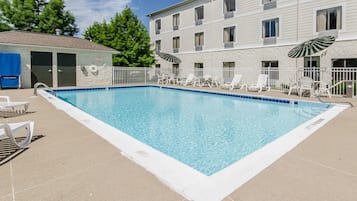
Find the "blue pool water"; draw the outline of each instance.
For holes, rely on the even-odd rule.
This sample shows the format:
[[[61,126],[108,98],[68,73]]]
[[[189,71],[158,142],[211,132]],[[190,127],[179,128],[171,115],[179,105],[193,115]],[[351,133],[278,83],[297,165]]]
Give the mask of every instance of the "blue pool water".
[[[264,100],[245,97],[229,96],[189,91],[155,87],[128,87],[126,88],[112,88],[108,90],[101,89],[91,90],[61,90],[56,92],[58,97],[142,142],[184,163],[206,175],[211,175],[237,161],[323,112],[331,106],[326,104],[302,102],[296,102],[292,104],[287,101],[268,99]]]

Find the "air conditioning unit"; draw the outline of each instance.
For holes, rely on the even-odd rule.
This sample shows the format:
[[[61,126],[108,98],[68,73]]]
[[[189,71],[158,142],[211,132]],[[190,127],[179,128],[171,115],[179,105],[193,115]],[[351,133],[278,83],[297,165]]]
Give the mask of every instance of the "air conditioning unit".
[[[203,23],[202,20],[203,19],[198,19],[195,21],[195,25],[201,25]]]
[[[226,12],[225,11],[224,16],[225,19],[234,17],[234,12]]]
[[[267,10],[272,9],[277,7],[277,2],[275,1],[270,2],[264,3],[264,10]]]
[[[233,48],[234,47],[234,43],[232,42],[225,42],[224,44],[224,48]]]
[[[203,47],[201,46],[196,46],[195,49],[195,51],[202,51],[203,49]]]
[[[277,43],[277,38],[275,37],[271,37],[267,38],[264,38],[263,43],[265,45],[272,45]]]

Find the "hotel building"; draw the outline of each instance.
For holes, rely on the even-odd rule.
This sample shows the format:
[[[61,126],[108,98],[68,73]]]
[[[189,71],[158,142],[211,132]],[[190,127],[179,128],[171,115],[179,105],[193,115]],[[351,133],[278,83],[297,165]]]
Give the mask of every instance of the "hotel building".
[[[206,74],[217,74],[225,80],[229,80],[237,72],[242,74],[245,82],[256,82],[257,75],[268,68],[274,71],[270,77],[270,85],[279,85],[286,82],[294,76],[296,69],[303,69],[309,66],[317,67],[323,69],[330,69],[334,67],[357,67],[357,1],[349,0],[186,0],[150,14],[150,36],[156,50],[174,55],[183,61],[179,64],[171,63],[158,57],[156,67],[164,71],[168,71],[185,76],[190,73],[194,73],[199,76]],[[328,35],[335,36],[336,40],[331,46],[322,51],[310,56],[295,59],[288,57],[288,52],[298,44],[311,39]]]

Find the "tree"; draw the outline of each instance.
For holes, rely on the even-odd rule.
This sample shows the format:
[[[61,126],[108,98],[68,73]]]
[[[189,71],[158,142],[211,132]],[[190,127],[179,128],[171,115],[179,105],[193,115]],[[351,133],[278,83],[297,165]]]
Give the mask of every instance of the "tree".
[[[3,14],[0,12],[0,32],[3,31],[8,31],[12,29],[8,24]]]
[[[3,15],[6,19],[7,23],[20,30],[31,31],[35,26],[34,22],[36,17],[34,12],[33,12],[35,8],[34,5],[34,0],[13,0],[10,2],[7,0],[2,0],[0,3]]]
[[[139,67],[146,66],[150,66],[155,63],[155,59],[153,55],[153,51],[151,50],[150,39],[147,30],[143,24],[132,11],[128,6],[120,14],[116,13],[114,17],[113,17],[108,25],[105,21],[101,23],[96,22],[87,29],[84,34],[84,37],[95,42],[112,48],[119,51],[119,53],[113,56],[113,65],[118,66]]]
[[[68,11],[63,10],[65,6],[63,0],[50,0],[41,13],[40,12],[39,18],[38,31],[44,33],[48,33],[52,34],[56,33],[56,29],[60,29],[61,30],[61,34],[74,36],[73,35],[78,32],[78,28],[75,24],[75,19],[73,15]]]
[[[56,33],[56,29],[60,29],[63,35],[73,35],[79,31],[75,23],[75,19],[72,14],[68,11],[64,11],[65,5],[63,0],[49,0],[48,2],[45,0],[0,0],[0,13],[2,14],[0,23],[1,27],[0,28],[4,27],[1,31],[12,29],[19,30],[37,32],[49,33],[53,34]]]

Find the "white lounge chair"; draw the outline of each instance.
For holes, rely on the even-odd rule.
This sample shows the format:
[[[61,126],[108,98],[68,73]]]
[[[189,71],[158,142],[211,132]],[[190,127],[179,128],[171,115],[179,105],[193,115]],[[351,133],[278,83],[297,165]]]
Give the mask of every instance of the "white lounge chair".
[[[224,89],[234,90],[232,89],[236,88],[239,88],[242,76],[241,74],[235,74],[231,82],[224,83],[221,87]]]
[[[270,91],[270,87],[267,86],[268,76],[269,75],[264,74],[260,74],[258,77],[257,83],[255,84],[253,84],[246,86],[247,91],[249,91],[262,92],[263,90]]]
[[[1,102],[0,103],[0,112],[1,116],[6,117],[22,114],[26,113],[28,109],[30,103],[28,102],[23,102],[11,101],[9,96],[0,96],[0,99],[5,99],[5,101]]]
[[[206,86],[210,87],[211,89],[212,85],[212,76],[210,75],[204,75],[200,81],[200,85],[201,87]]]
[[[15,144],[17,147],[22,149],[26,147],[27,145],[31,143],[31,140],[33,135],[34,123],[33,121],[25,121],[27,122],[11,123],[0,123],[0,139],[1,139],[6,136],[10,138],[11,142]],[[17,131],[18,133],[20,129],[25,129],[26,131],[26,135],[25,139],[20,142],[17,142],[15,138],[15,134]]]
[[[190,84],[193,85],[194,81],[195,81],[195,77],[194,74],[190,73],[187,77],[188,78],[184,78],[178,83],[181,85],[182,85],[186,86]]]
[[[214,76],[212,79],[212,86],[216,86],[218,88],[219,87],[221,82],[221,78],[218,76]]]

